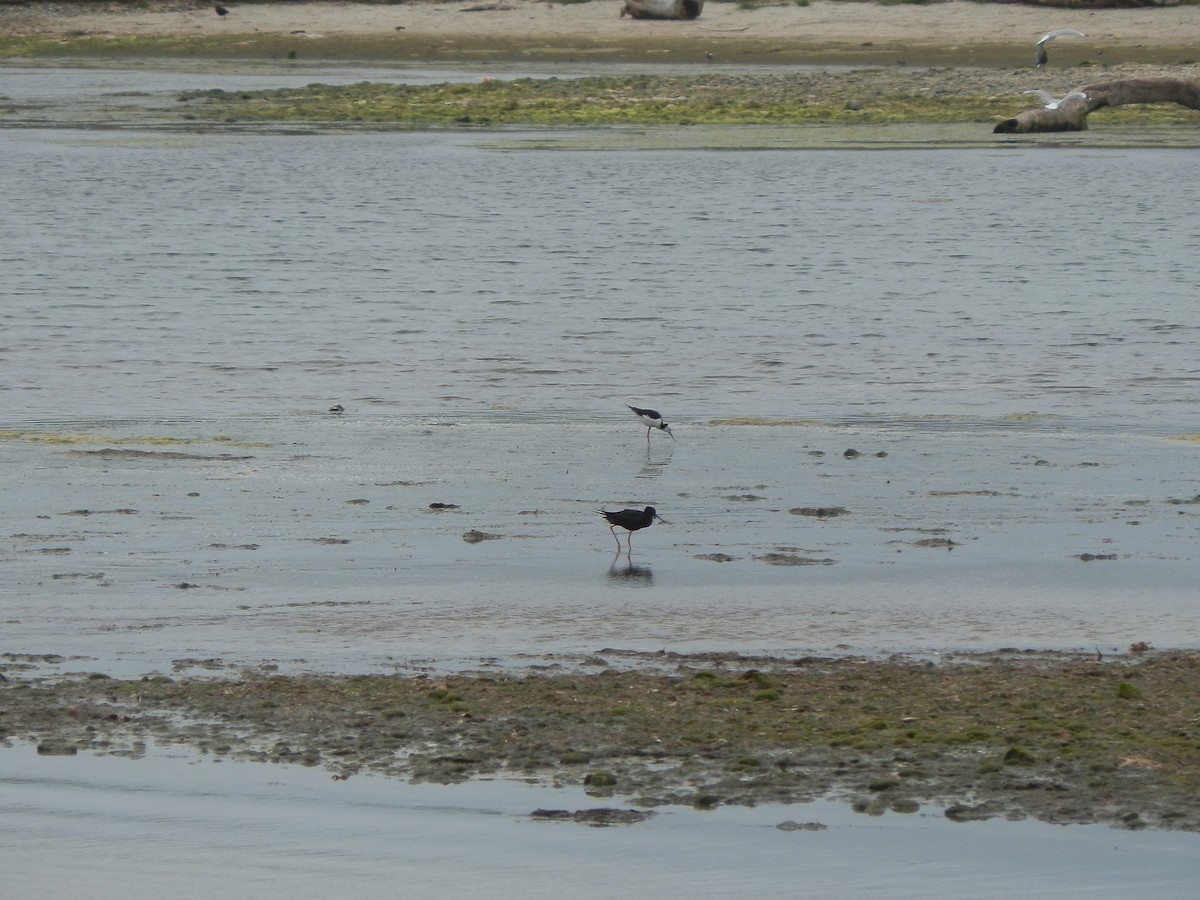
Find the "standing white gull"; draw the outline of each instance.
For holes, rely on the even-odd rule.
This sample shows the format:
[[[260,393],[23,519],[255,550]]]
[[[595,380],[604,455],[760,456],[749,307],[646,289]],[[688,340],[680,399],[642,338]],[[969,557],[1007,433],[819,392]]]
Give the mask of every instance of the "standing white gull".
[[[1037,61],[1036,66],[1040,67],[1044,65],[1048,62],[1048,58],[1046,48],[1046,44],[1060,37],[1072,36],[1073,37],[1086,37],[1085,33],[1072,29],[1057,29],[1049,32],[1043,35],[1037,43]]]

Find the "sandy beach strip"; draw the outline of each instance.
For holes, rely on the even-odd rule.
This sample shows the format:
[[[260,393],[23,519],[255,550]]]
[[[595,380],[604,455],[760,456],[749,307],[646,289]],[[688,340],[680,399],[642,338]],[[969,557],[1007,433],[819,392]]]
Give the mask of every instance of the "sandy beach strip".
[[[728,58],[731,52],[760,54],[763,61],[795,62],[795,54],[848,53],[855,57],[903,47],[913,55],[906,62],[916,65],[936,63],[1032,65],[1036,38],[1051,28],[1074,28],[1086,32],[1088,38],[1057,41],[1052,47],[1051,60],[1067,66],[1085,60],[1100,64],[1164,60],[1145,56],[1167,50],[1181,55],[1176,62],[1190,62],[1200,35],[1200,6],[1083,10],[955,0],[927,5],[815,0],[807,5],[786,4],[748,8],[726,2],[709,2],[694,21],[650,21],[619,17],[622,0],[598,0],[563,5],[535,0],[436,0],[395,5],[317,2],[228,5],[229,15],[219,17],[209,3],[152,3],[139,9],[121,5],[59,4],[0,5],[0,36],[55,36],[68,40],[84,37],[173,37],[200,40],[284,36],[307,42],[335,39],[383,41],[394,53],[405,54],[431,45],[440,53],[510,50],[530,57],[546,51],[603,52],[617,46],[667,58],[686,49],[700,57]]]

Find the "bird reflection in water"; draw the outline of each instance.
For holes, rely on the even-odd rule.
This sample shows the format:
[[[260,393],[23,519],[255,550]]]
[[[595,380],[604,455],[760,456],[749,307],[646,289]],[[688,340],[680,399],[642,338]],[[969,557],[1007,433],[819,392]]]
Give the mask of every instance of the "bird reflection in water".
[[[607,574],[609,580],[622,585],[633,586],[650,586],[653,578],[652,569],[648,566],[634,565],[629,553],[623,554],[619,550],[615,555]],[[620,563],[624,559],[624,564]]]
[[[670,456],[659,460],[652,459],[648,450],[645,463],[641,468],[637,476],[640,478],[649,478],[658,477],[664,474],[670,461]]]

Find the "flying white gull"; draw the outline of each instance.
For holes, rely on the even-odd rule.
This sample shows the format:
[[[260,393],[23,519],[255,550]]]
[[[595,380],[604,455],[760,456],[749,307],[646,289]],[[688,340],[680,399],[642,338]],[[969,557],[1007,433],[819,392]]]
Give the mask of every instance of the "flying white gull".
[[[1037,43],[1037,61],[1036,66],[1040,67],[1046,64],[1048,60],[1046,45],[1057,38],[1069,36],[1076,37],[1086,37],[1085,33],[1072,29],[1057,29],[1049,32],[1043,35]]]
[[[1037,95],[1045,104],[1044,108],[1048,110],[1055,110],[1060,108],[1066,103],[1074,98],[1082,98],[1085,102],[1089,99],[1086,93],[1078,91],[1073,91],[1061,98],[1056,98],[1048,92],[1041,90],[1028,90],[1021,93],[1028,95]]]

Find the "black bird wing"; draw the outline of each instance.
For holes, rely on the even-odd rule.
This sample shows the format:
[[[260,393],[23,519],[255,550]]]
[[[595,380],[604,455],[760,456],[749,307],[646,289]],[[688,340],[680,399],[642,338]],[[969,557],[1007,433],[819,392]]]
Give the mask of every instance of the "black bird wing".
[[[636,530],[644,525],[645,513],[641,510],[629,509],[614,511],[600,510],[599,512],[611,525],[625,528],[629,530]]]

